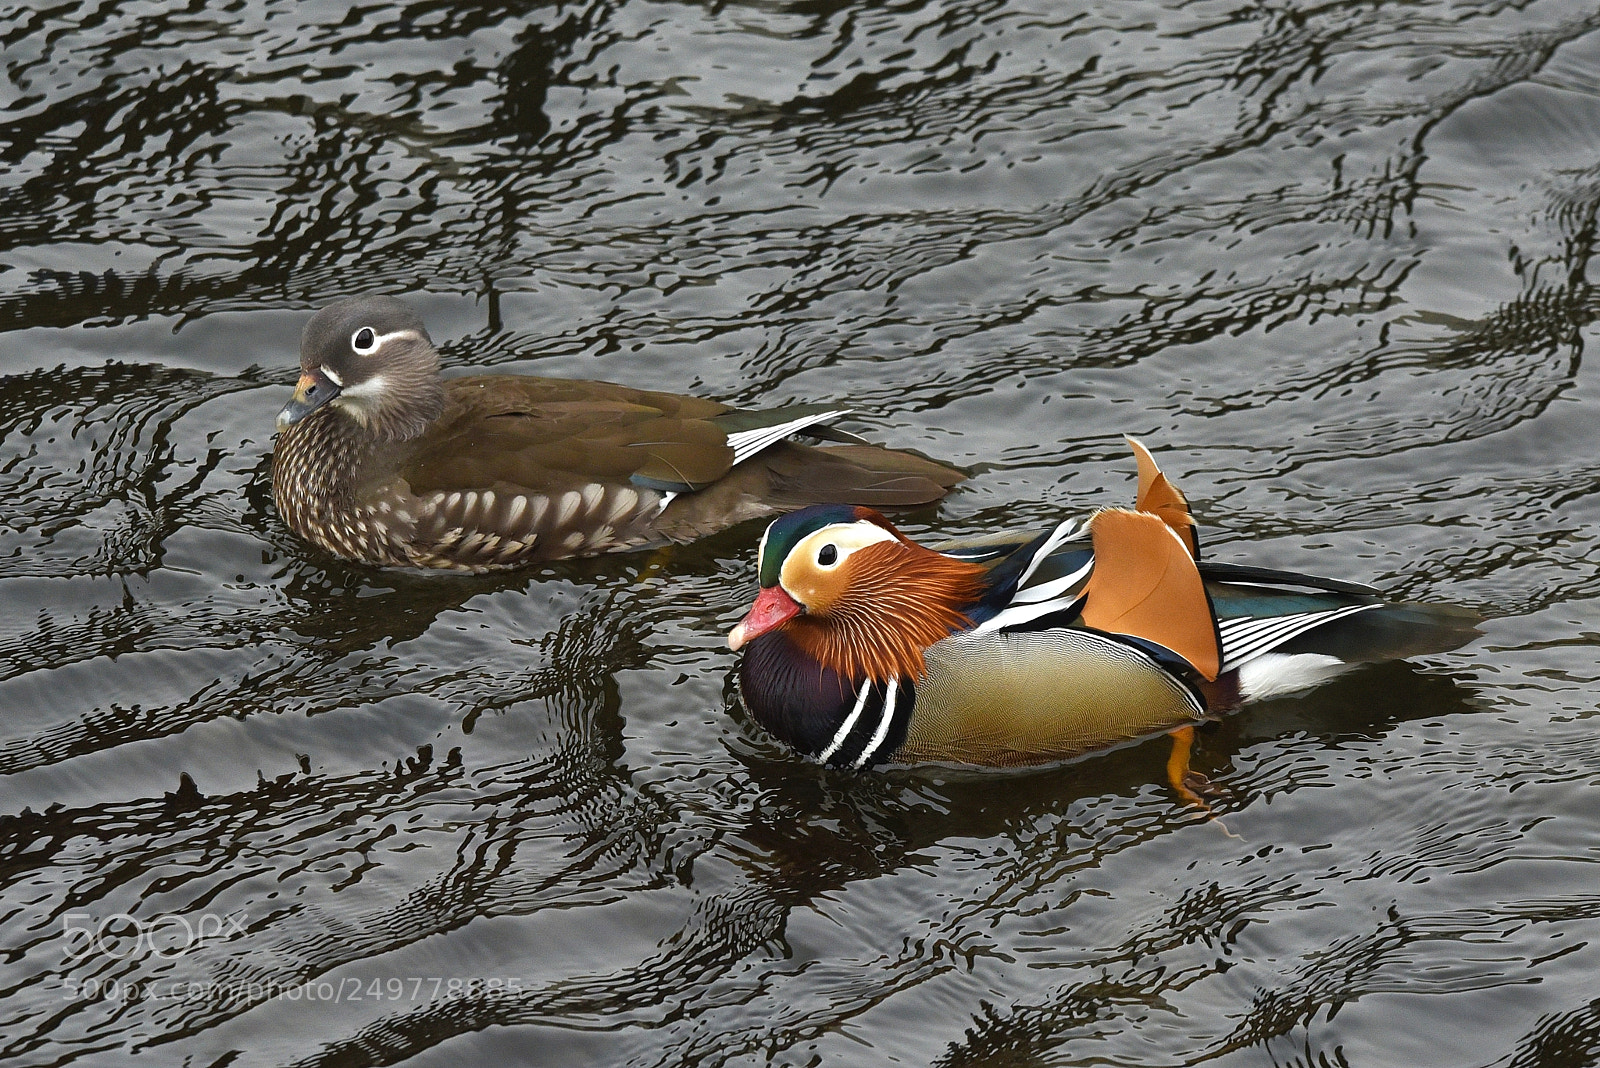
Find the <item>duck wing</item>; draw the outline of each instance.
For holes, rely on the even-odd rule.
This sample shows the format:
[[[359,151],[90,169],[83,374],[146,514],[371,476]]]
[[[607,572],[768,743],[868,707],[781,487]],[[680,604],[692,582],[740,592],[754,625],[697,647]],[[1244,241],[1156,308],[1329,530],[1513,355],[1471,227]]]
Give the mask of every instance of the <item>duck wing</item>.
[[[552,494],[599,484],[624,484],[672,495],[700,491],[728,476],[733,469],[759,457],[764,472],[750,476],[745,493],[768,500],[772,509],[824,502],[900,505],[935,500],[965,476],[917,456],[876,447],[825,425],[849,411],[836,405],[810,404],[759,410],[738,409],[702,398],[642,390],[611,383],[516,376],[477,376],[447,381],[446,411],[407,454],[397,470],[418,494],[474,489]],[[798,435],[842,444],[815,449],[789,440]]]
[[[1444,652],[1458,647],[1478,636],[1482,615],[1453,605],[1388,602],[1376,588],[1357,583],[1264,568],[1202,562],[1200,569],[1218,619],[1224,650],[1224,669],[1239,668],[1271,652],[1288,655],[1309,653],[1334,658],[1344,663],[1371,662]]]
[[[732,409],[711,400],[631,389],[616,384],[519,376],[477,376],[447,381],[446,409],[439,419],[413,446],[398,470],[416,494],[491,489],[549,495],[597,484],[633,484],[655,489],[684,491],[708,484],[726,475],[735,462],[735,449],[715,419]]]

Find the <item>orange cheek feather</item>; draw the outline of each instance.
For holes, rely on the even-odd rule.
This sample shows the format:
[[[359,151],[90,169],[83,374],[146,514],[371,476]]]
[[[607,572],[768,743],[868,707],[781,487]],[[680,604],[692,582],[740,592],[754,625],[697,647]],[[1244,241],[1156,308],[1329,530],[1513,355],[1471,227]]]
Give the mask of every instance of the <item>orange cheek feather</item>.
[[[789,631],[796,645],[821,664],[849,679],[920,679],[925,671],[923,649],[971,623],[961,608],[973,602],[981,591],[982,569],[976,565],[948,557],[906,541],[873,543],[857,550],[834,580],[840,591],[826,611],[807,596],[808,611]]]

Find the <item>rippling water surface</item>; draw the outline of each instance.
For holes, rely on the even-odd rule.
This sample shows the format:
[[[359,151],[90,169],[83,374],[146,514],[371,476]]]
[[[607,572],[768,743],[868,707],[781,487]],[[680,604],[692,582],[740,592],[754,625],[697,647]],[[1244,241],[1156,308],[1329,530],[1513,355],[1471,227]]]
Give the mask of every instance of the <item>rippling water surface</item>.
[[[1600,200],[1600,15],[1591,3],[767,2],[392,3],[202,1],[0,7],[0,1059],[9,1064],[631,1064],[1568,1066],[1600,1063],[1600,612],[1600,397],[1583,353],[1600,307],[1591,265]],[[323,558],[290,538],[269,505],[269,450],[309,310],[368,290],[414,295],[454,372],[485,368],[603,378],[746,403],[849,400],[862,433],[969,467],[973,480],[907,528],[965,534],[1126,501],[1134,469],[1120,434],[1142,435],[1195,504],[1216,557],[1315,571],[1484,611],[1484,637],[1456,653],[1362,671],[1303,699],[1265,704],[1202,730],[1194,765],[1222,788],[1211,823],[1165,786],[1162,740],[1030,774],[832,773],[790,756],[731,707],[725,633],[753,593],[754,524],[664,556],[624,555],[486,579],[376,572]]]

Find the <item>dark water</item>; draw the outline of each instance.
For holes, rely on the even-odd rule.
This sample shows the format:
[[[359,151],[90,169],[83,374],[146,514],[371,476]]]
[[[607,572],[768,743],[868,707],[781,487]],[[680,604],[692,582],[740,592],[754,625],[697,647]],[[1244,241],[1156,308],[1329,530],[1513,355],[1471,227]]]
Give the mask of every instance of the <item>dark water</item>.
[[[1600,14],[1591,3],[749,3],[195,3],[11,5],[0,24],[0,1059],[9,1064],[274,1064],[1571,1066],[1600,1064],[1600,472],[1592,258],[1600,200]],[[792,758],[730,708],[724,633],[753,593],[754,524],[663,557],[626,555],[484,580],[374,572],[325,560],[290,539],[269,506],[268,457],[308,309],[361,290],[414,294],[451,366],[608,378],[744,402],[850,400],[870,436],[971,467],[972,482],[907,528],[964,534],[1127,501],[1134,467],[1119,435],[1141,434],[1196,505],[1216,557],[1317,571],[1486,612],[1485,636],[1459,653],[1363,671],[1304,699],[1263,705],[1203,730],[1194,764],[1223,789],[1211,824],[1164,785],[1162,740],[1034,774],[834,774]]]

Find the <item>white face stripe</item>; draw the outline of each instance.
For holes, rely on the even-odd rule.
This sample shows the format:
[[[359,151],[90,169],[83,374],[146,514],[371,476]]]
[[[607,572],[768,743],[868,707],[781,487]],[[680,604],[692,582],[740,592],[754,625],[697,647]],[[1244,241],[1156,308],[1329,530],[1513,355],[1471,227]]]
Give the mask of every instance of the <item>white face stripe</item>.
[[[773,524],[769,523],[762,533],[758,542],[757,563],[757,571],[759,575],[763,566],[766,553],[768,537]]]
[[[351,350],[358,355],[369,358],[375,356],[382,351],[384,345],[394,340],[401,339],[419,340],[421,336],[415,329],[404,329],[382,334],[378,334],[373,328],[364,326],[357,329],[351,336]],[[372,346],[365,350],[357,348],[355,340],[363,331],[373,331],[374,339]]]
[[[342,388],[337,401],[350,401],[363,402],[381,397],[387,389],[386,379],[381,375],[374,375],[366,380],[346,388]]]
[[[868,545],[898,540],[891,532],[872,522],[862,520],[850,523],[831,524],[816,531],[802,539],[787,556],[780,571],[780,585],[793,597],[803,586],[806,572],[829,572],[835,570],[854,552]],[[833,564],[820,564],[817,559],[818,552],[827,544],[832,544],[838,552]]]
[[[342,389],[344,384],[340,375],[326,365],[322,365],[317,369],[336,386]]]

